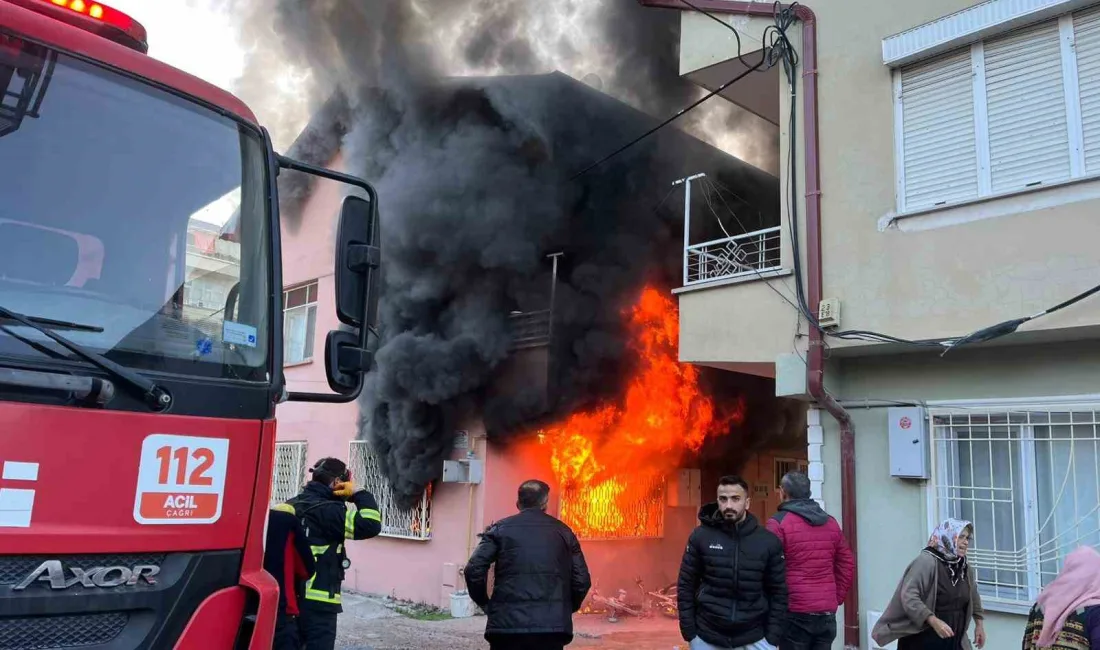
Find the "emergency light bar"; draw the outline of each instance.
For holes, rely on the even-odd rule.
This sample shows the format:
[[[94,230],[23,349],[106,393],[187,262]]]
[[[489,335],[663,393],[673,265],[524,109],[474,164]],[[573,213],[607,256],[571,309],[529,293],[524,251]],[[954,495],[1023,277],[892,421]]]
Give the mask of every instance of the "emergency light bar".
[[[92,0],[9,0],[15,4],[96,34],[142,53],[147,53],[148,48],[146,28],[128,15],[100,2]]]

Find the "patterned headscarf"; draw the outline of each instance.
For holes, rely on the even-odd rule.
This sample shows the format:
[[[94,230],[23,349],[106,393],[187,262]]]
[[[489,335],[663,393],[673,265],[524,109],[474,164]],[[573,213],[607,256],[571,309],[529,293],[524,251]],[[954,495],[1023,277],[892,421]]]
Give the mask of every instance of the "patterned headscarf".
[[[948,570],[953,586],[957,584],[959,579],[966,573],[967,563],[965,556],[958,555],[958,537],[966,530],[973,530],[971,522],[957,519],[946,519],[933,531],[925,550],[945,564]]]

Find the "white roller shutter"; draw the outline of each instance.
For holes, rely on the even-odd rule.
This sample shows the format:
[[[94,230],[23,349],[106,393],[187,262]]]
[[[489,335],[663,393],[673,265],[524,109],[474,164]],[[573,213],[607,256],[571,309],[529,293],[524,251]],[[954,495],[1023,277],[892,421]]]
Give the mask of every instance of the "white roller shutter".
[[[1080,98],[1085,168],[1086,175],[1100,173],[1100,10],[1092,10],[1077,14],[1074,18],[1074,31]]]
[[[902,125],[900,153],[903,176],[902,189],[902,211],[912,211],[974,198],[978,195],[978,171],[974,119],[973,89],[970,52],[966,50],[949,56],[906,68],[901,71],[901,111]]]
[[[1070,177],[1070,155],[1062,72],[1061,44],[1057,22],[1049,22],[986,43],[984,47],[990,159],[992,192],[997,193],[1065,180]]]

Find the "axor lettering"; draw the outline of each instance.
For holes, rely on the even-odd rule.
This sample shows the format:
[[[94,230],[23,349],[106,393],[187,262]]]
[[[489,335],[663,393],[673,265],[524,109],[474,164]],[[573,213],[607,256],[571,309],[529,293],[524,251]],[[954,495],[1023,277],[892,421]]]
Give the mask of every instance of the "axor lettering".
[[[42,563],[12,588],[12,590],[23,590],[36,581],[47,582],[51,589],[62,590],[79,584],[86,588],[109,588],[123,586],[134,586],[141,580],[150,585],[156,584],[155,576],[160,573],[160,567],[153,565],[137,565],[132,568],[122,566],[96,567],[88,569],[76,567],[69,567],[70,576],[66,575],[66,567],[59,560],[51,560]]]

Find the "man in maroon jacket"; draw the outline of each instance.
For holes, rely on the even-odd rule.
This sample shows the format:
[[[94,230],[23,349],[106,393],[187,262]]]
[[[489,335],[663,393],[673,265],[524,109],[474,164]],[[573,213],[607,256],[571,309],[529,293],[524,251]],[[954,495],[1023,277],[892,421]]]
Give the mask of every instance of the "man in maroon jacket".
[[[767,529],[779,538],[783,545],[786,558],[789,612],[785,636],[779,646],[783,650],[829,650],[836,635],[836,611],[843,602],[852,583],[854,568],[854,558],[835,519],[827,514],[811,497],[810,483],[806,475],[798,472],[789,472],[781,479],[780,494],[782,501],[778,511],[766,524]]]

